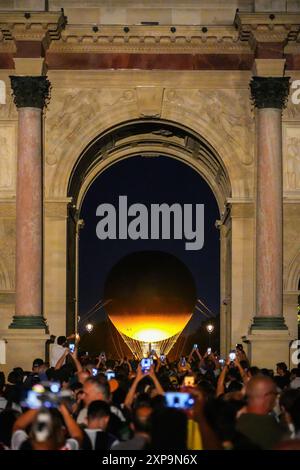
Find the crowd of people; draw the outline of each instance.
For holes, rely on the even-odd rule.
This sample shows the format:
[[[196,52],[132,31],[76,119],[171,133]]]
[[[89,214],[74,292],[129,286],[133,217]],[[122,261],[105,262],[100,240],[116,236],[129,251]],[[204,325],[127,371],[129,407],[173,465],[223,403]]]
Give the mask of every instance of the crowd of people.
[[[50,352],[49,363],[36,357],[29,372],[17,366],[6,377],[0,371],[0,450],[138,450],[145,449],[177,451],[222,449],[231,450],[300,449],[300,366],[289,371],[286,363],[278,363],[276,375],[272,370],[262,369],[250,364],[241,344],[224,359],[209,349],[202,355],[195,344],[189,356],[170,361],[165,355],[153,352],[146,362],[133,357],[114,360],[101,353],[96,358],[79,353],[80,338],[76,336],[68,338],[62,336],[55,339]]]

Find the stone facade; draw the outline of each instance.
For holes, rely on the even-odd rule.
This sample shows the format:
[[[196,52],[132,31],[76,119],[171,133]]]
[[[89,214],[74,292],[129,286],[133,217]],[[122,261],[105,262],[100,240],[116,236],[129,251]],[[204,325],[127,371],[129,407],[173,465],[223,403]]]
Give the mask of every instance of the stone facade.
[[[214,192],[220,209],[221,277],[221,349],[223,354],[244,337],[254,360],[273,367],[275,359],[289,359],[288,343],[297,337],[297,301],[300,272],[300,240],[299,236],[300,196],[300,106],[293,103],[290,95],[282,116],[283,218],[283,302],[282,313],[288,330],[251,332],[251,326],[256,313],[256,271],[257,113],[251,100],[249,84],[253,76],[285,76],[300,81],[299,27],[300,23],[299,2],[244,1],[210,2],[180,1],[148,2],[100,2],[95,1],[49,0],[49,12],[43,12],[44,1],[20,2],[7,1],[0,4],[0,79],[5,86],[5,98],[0,105],[0,336],[7,340],[8,368],[16,363],[15,352],[18,344],[18,363],[28,368],[33,357],[44,354],[45,329],[10,329],[15,310],[16,214],[16,193],[18,145],[18,112],[11,95],[10,76],[46,76],[51,84],[50,99],[43,113],[44,236],[43,243],[43,307],[40,315],[46,319],[49,333],[57,335],[66,332],[67,286],[66,282],[67,256],[68,208],[72,204],[79,209],[86,190],[94,177],[115,161],[139,152],[167,153],[191,166],[203,176]],[[100,139],[96,162],[86,166],[85,176],[80,186],[71,194],[68,188],[79,157],[88,158],[86,150],[92,142],[108,135],[104,145]],[[161,124],[161,134],[157,135],[148,130],[117,142],[112,138],[114,129],[125,132],[125,123],[144,121]],[[171,122],[175,132],[167,136],[166,129]],[[175,129],[186,132],[186,139],[181,139]],[[271,18],[269,11],[282,11]],[[158,21],[159,25],[139,24]],[[272,357],[266,360],[265,351]],[[238,4],[240,12],[234,15]]]

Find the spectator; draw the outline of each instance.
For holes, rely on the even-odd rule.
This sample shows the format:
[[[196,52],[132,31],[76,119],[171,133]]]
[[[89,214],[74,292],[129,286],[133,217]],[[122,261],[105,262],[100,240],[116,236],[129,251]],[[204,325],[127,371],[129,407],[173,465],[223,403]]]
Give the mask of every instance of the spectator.
[[[288,370],[287,365],[283,362],[281,362],[276,364],[276,370],[278,375],[274,377],[275,382],[278,387],[283,390],[285,387],[289,386],[290,380],[290,374]]]
[[[146,404],[142,404],[133,409],[132,417],[131,428],[133,432],[133,437],[126,441],[114,445],[114,450],[140,450],[145,448],[149,444],[150,438],[150,420],[152,412],[152,408]]]
[[[13,427],[12,443],[11,446],[12,450],[78,450],[83,440],[83,433],[72,417],[64,404],[61,404],[58,410],[54,408],[46,409],[42,408],[27,411],[17,419]],[[64,426],[67,428],[70,438],[65,439]],[[29,436],[25,430],[30,427]]]
[[[245,408],[241,410],[240,415],[237,421],[237,430],[251,441],[262,449],[273,449],[276,444],[284,437],[284,430],[276,420],[274,416],[270,414],[274,407],[277,395],[276,385],[271,378],[261,375],[257,375],[250,380],[246,386],[246,390],[247,404]]]
[[[97,400],[91,402],[88,407],[87,414],[87,420],[88,424],[84,431],[85,435],[82,448],[85,450],[108,450],[115,446],[118,442],[117,438],[112,434],[106,431],[107,429],[111,414],[109,405],[105,401]]]

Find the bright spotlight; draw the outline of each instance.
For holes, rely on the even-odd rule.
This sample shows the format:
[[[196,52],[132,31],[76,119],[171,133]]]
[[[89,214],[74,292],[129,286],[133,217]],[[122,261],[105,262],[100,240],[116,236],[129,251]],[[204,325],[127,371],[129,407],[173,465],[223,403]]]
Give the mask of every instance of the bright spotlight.
[[[209,323],[206,327],[208,333],[211,334],[214,330],[214,325],[210,324]]]
[[[94,325],[90,323],[89,322],[86,326],[86,330],[89,334],[90,333],[93,331],[94,327]]]

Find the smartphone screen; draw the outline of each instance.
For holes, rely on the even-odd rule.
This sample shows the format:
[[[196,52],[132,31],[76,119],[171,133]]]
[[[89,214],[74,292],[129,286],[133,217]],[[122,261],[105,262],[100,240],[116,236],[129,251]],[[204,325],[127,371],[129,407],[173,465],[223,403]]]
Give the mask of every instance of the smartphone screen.
[[[232,350],[229,354],[230,361],[234,361],[236,358],[236,353],[233,351]]]
[[[166,392],[165,395],[166,403],[167,407],[174,408],[184,409],[188,409],[192,408],[195,402],[195,401],[191,394],[183,392]]]
[[[207,354],[210,355],[211,353],[211,348],[209,348],[211,347],[207,348]]]
[[[198,349],[198,344],[194,344],[194,349]]]
[[[149,358],[143,358],[141,361],[141,366],[142,370],[144,373],[150,370],[151,364],[151,359]]]
[[[98,373],[98,369],[97,368],[93,368],[92,370],[92,374],[93,376],[97,376]]]
[[[72,354],[75,350],[75,344],[74,343],[70,343],[69,345],[69,349]]]
[[[110,370],[111,371],[106,371],[105,375],[106,375],[108,381],[114,378],[115,378],[115,372]]]

